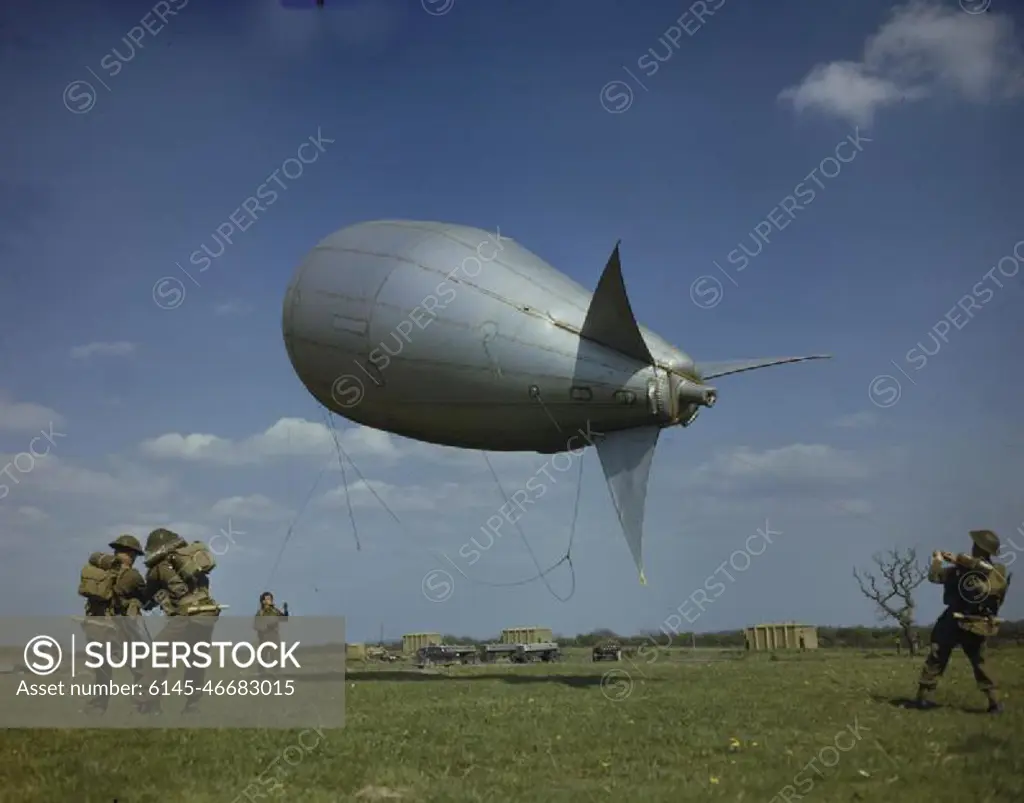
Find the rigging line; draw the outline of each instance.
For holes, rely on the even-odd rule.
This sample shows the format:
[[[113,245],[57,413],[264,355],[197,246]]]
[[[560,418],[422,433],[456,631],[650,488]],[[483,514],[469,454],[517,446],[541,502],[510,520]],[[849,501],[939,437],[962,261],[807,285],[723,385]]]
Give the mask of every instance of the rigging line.
[[[356,545],[357,551],[361,551],[361,545],[355,520],[354,515],[350,491],[347,480],[347,476],[343,461],[339,439],[332,420],[328,414],[324,411],[324,417],[333,440],[336,450],[339,465],[345,490],[346,503]]]
[[[568,550],[564,557],[546,571],[541,568],[540,564],[517,519],[513,522],[538,572],[537,578],[541,579],[550,594],[561,602],[566,602],[573,597],[575,589],[575,572],[571,561],[571,557]],[[554,590],[547,579],[546,574],[567,560],[569,563],[572,580],[572,586],[568,595],[564,598],[559,596]],[[500,481],[486,452],[482,452],[486,463],[504,499],[506,505],[510,505],[510,501]],[[580,465],[579,479],[577,483],[577,502],[571,527],[570,544],[571,551],[571,541],[574,536],[578,511],[579,490],[582,486],[581,480],[582,476],[582,459]]]
[[[307,493],[303,502],[289,526],[278,552],[277,556],[266,585],[269,587],[278,568],[286,547],[294,532],[295,528],[306,509],[310,500],[315,492],[331,461],[323,466],[315,481]]]
[[[445,559],[460,576],[472,583],[489,587],[512,587],[528,584],[544,577],[564,562],[568,561],[572,574],[573,584],[570,596],[574,593],[575,585],[575,576],[571,558],[568,554],[558,562],[536,576],[512,582],[496,583],[477,579],[469,576],[455,563],[442,553]],[[381,506],[400,527],[405,532],[405,526],[400,518],[383,499],[373,486],[366,479],[352,458],[347,452],[339,440],[335,445],[351,466],[357,476],[376,499]],[[577,505],[574,511],[571,540],[574,536],[578,514],[578,505],[582,483],[578,481],[577,488]],[[427,550],[436,561],[437,556],[433,551]],[[417,541],[413,541],[417,548],[423,550]],[[582,462],[581,460],[579,475],[582,477]]]

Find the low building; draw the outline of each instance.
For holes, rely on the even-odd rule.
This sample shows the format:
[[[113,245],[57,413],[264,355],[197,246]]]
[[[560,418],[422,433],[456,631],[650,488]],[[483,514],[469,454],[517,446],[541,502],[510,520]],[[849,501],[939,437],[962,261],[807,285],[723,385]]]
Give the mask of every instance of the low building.
[[[818,649],[817,627],[791,622],[775,624],[761,624],[746,628],[744,632],[747,650],[768,651],[783,649]]]
[[[500,643],[507,644],[522,644],[549,643],[554,641],[551,628],[533,627],[515,627],[503,630],[501,634]]]
[[[366,645],[363,643],[346,643],[346,660],[351,661],[365,661],[366,657]]]
[[[402,640],[402,650],[404,654],[413,655],[417,653],[420,648],[431,645],[440,645],[442,642],[442,636],[438,633],[412,633],[403,635]]]

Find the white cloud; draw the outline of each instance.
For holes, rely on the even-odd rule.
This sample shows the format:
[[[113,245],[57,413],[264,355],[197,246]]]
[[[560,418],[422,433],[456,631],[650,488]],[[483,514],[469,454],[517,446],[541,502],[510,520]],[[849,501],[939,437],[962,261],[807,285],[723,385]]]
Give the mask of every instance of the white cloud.
[[[862,499],[842,499],[832,503],[834,509],[841,514],[847,515],[864,516],[870,515],[874,511],[874,506],[870,501]]]
[[[214,528],[205,524],[186,521],[169,521],[157,517],[144,519],[140,517],[132,522],[121,523],[103,528],[100,540],[104,543],[122,534],[131,534],[138,538],[144,545],[149,533],[158,528],[166,528],[178,534],[187,540],[200,540],[208,542],[218,531]]]
[[[788,446],[757,452],[745,447],[738,447],[723,451],[693,472],[693,479],[703,485],[722,491],[749,489],[756,486],[815,486],[859,480],[869,476],[868,467],[851,453],[842,451],[824,444],[793,444]]]
[[[136,346],[132,343],[124,341],[104,342],[97,341],[82,345],[73,347],[70,352],[72,358],[82,360],[97,356],[127,356],[136,352]]]
[[[878,420],[877,414],[870,410],[866,410],[855,413],[846,415],[841,417],[834,422],[836,427],[856,429],[867,428],[875,425]]]
[[[856,125],[870,125],[878,109],[900,102],[909,102],[944,94],[979,103],[1024,95],[1024,53],[1014,34],[1013,19],[1008,15],[993,13],[971,15],[954,6],[944,7],[921,0],[916,0],[894,10],[891,19],[866,41],[862,62],[840,61],[815,66],[800,84],[783,90],[778,99],[791,103],[797,112],[813,109],[844,119]]]
[[[439,511],[451,509],[486,508],[499,508],[500,504],[498,490],[493,488],[489,497],[481,488],[460,483],[448,482],[434,486],[414,485],[397,486],[378,480],[353,480],[348,487],[348,493],[353,508],[375,508],[385,511],[377,496],[394,512]],[[345,484],[340,484],[323,495],[318,501],[318,505],[330,508],[347,508]]]
[[[220,316],[241,315],[252,311],[252,306],[244,302],[236,300],[232,300],[225,302],[214,305],[214,314]]]
[[[271,521],[284,519],[290,516],[291,512],[260,493],[247,496],[235,496],[218,500],[211,508],[211,514],[217,517],[230,519]]]
[[[22,402],[14,402],[9,398],[0,393],[0,431],[5,431],[35,434],[39,431],[47,431],[50,425],[61,426],[65,421],[64,417],[52,409],[38,404]]]
[[[170,433],[143,442],[140,447],[145,454],[156,459],[191,461],[226,466],[258,464],[271,459],[291,457],[326,457],[336,453],[334,437],[325,425],[303,419],[282,418],[264,432],[238,441],[209,434],[188,434]],[[381,459],[396,459],[400,452],[387,433],[367,427],[357,427],[334,431],[345,452],[353,457],[370,456]]]
[[[167,496],[173,486],[168,478],[153,474],[139,466],[113,460],[114,471],[110,472],[74,465],[49,454],[33,460],[32,468],[24,473],[16,474],[17,482],[9,481],[10,495],[32,493],[44,493],[52,500],[54,494],[73,496],[98,505],[111,505],[142,504],[159,501]],[[13,460],[14,455],[0,455],[0,465]]]
[[[30,506],[23,506],[18,508],[16,512],[18,517],[22,522],[30,524],[39,523],[46,521],[50,518],[49,514],[36,507]]]

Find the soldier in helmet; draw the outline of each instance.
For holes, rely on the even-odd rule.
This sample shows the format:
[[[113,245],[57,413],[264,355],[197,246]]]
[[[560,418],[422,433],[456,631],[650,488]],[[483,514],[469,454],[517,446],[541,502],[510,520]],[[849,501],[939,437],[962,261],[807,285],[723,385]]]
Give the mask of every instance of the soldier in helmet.
[[[127,621],[120,618],[140,616],[145,589],[145,583],[142,576],[134,567],[135,561],[144,553],[139,540],[130,534],[123,534],[108,544],[113,553],[93,553],[82,572],[79,594],[85,598],[85,618],[83,628],[87,640],[111,644],[111,655],[118,660],[126,642],[137,637],[137,628],[127,628]],[[104,713],[109,702],[109,685],[112,680],[112,668],[104,663],[95,670],[95,693],[84,709],[88,713]],[[133,682],[141,683],[141,674],[132,669]]]
[[[192,644],[211,641],[220,610],[209,589],[209,573],[216,564],[207,546],[199,542],[189,543],[175,532],[159,527],[150,533],[145,546],[145,562],[148,569],[146,584],[147,607],[159,606],[168,618],[167,623],[155,640],[163,642],[181,642]],[[169,671],[165,668],[151,668],[143,681],[147,697],[139,707],[142,713],[160,713],[160,695],[148,693],[152,683],[163,683]],[[184,685],[191,681],[194,692],[186,697],[185,713],[195,712],[201,695],[201,690],[205,677],[205,668],[190,666],[184,670]]]
[[[931,635],[931,646],[919,679],[919,688],[913,707],[930,708],[936,706],[932,698],[939,678],[944,672],[954,648],[960,646],[970,662],[978,688],[987,695],[989,713],[1001,713],[1002,706],[997,697],[996,684],[985,668],[985,649],[987,637],[995,635],[999,626],[993,621],[1005,596],[1008,585],[1007,569],[1004,565],[992,562],[992,557],[1000,551],[999,538],[991,530],[974,530],[969,533],[973,543],[971,555],[936,551],[933,555],[928,577],[929,581],[944,586],[944,603],[947,607],[934,625]]]

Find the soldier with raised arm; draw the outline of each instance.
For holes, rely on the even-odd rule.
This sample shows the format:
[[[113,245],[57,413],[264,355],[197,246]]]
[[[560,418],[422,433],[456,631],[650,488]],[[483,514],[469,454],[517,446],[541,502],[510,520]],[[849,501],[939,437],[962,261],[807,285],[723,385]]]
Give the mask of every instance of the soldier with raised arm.
[[[933,697],[939,678],[945,671],[954,648],[960,645],[971,664],[977,686],[988,697],[988,713],[998,713],[1003,710],[997,696],[997,685],[985,666],[986,639],[996,634],[998,627],[997,613],[1004,599],[1008,586],[1007,568],[991,561],[1000,548],[999,538],[990,530],[974,530],[969,533],[973,543],[970,555],[937,551],[933,554],[927,580],[944,586],[943,602],[947,606],[934,625],[930,639],[930,650],[921,673],[914,707],[925,709],[936,707]]]

